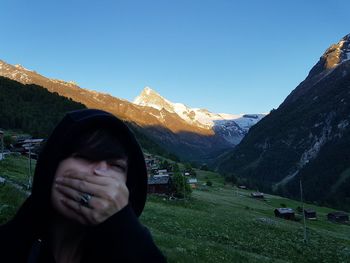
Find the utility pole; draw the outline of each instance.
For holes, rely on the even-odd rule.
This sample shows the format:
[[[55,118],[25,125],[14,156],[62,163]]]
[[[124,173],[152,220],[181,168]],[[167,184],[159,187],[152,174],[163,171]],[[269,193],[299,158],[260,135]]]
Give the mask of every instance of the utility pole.
[[[0,130],[1,145],[1,159],[4,159],[4,132]]]
[[[302,211],[303,216],[304,232],[304,243],[307,243],[307,236],[306,221],[304,207],[303,198],[302,183],[301,178],[300,180],[300,193],[301,197]]]
[[[32,171],[31,166],[31,151],[32,145],[33,144],[29,143],[29,173],[28,180],[28,184],[27,188],[30,189],[31,187],[31,183],[32,185],[31,181],[32,173],[31,169]]]
[[[186,186],[187,180],[185,176],[186,175],[181,176],[183,177],[184,187],[184,203],[186,200],[185,192],[186,190]]]

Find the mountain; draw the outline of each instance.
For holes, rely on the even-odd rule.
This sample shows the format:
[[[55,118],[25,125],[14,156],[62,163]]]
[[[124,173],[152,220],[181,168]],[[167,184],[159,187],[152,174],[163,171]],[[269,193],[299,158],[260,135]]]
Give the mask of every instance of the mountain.
[[[69,111],[85,108],[85,106],[81,104],[68,99],[57,94],[53,94],[39,86],[33,84],[25,85],[16,81],[0,76],[0,129],[13,130],[19,130],[30,134],[35,137],[48,137],[48,136],[61,118]]]
[[[350,33],[338,42],[327,49],[318,62],[311,70],[305,80],[298,85],[278,108],[272,112],[250,129],[247,135],[234,150],[221,157],[217,164],[219,170],[229,173],[233,173],[252,186],[293,197],[299,197],[299,180],[303,181],[304,195],[307,200],[350,210],[350,139]]]
[[[146,86],[139,96],[134,99],[133,103],[140,106],[149,107],[153,108],[159,111],[164,110],[172,114],[176,114],[189,125],[209,130],[222,137],[231,145],[237,145],[245,135],[251,127],[263,118],[266,114],[241,114],[237,115],[221,113],[222,114],[212,113],[205,109],[195,108],[190,108],[181,103],[173,103],[163,97],[155,91]],[[162,115],[158,115],[157,118],[162,119]]]
[[[191,109],[180,103],[175,104],[165,99],[149,88],[145,88],[140,95],[136,98],[134,103],[114,97],[108,94],[101,93],[81,88],[73,82],[67,82],[60,80],[47,78],[34,71],[29,70],[20,65],[13,66],[5,62],[0,60],[0,75],[15,80],[24,84],[35,84],[41,86],[49,91],[71,99],[84,105],[89,108],[96,108],[105,110],[114,114],[132,125],[135,131],[155,141],[169,152],[178,155],[181,159],[189,161],[204,162],[213,158],[219,153],[222,153],[233,147],[240,142],[247,132],[249,128],[262,118],[264,115],[243,115],[215,114],[203,109]]]

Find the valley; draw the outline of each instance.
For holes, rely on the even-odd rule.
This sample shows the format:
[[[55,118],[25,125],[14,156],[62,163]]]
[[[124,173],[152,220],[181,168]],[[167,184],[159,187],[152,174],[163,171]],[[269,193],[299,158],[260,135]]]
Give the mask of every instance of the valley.
[[[195,169],[199,183],[198,188],[194,190],[191,197],[184,200],[179,199],[171,200],[164,196],[149,195],[144,212],[140,219],[150,230],[158,246],[167,257],[169,262],[233,262],[348,262],[350,258],[350,225],[331,222],[327,220],[327,213],[335,210],[306,203],[306,208],[313,208],[317,213],[317,220],[306,220],[308,242],[304,243],[302,217],[297,213],[298,221],[285,220],[274,216],[273,210],[282,205],[295,209],[301,206],[300,202],[277,196],[265,194],[265,200],[252,199],[250,195],[253,190],[243,190],[224,182],[223,177],[216,173]],[[14,214],[25,198],[25,194],[8,184],[0,185],[0,223],[4,223]],[[27,168],[27,163],[25,159],[20,159],[15,164],[8,163],[6,170],[0,165],[0,174],[11,174],[12,178],[24,178]],[[211,187],[203,186],[209,179],[212,183]],[[19,174],[13,171],[14,166],[18,166]]]

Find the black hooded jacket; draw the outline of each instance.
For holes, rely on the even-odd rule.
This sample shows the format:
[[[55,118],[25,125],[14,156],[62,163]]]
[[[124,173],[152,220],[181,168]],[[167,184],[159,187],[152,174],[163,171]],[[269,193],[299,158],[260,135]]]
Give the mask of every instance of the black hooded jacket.
[[[75,111],[67,114],[54,130],[40,154],[38,159],[33,182],[32,194],[26,200],[13,219],[4,225],[0,226],[0,262],[31,262],[45,262],[49,263],[55,262],[49,248],[48,239],[49,222],[54,213],[51,203],[51,188],[56,170],[65,149],[77,136],[88,129],[96,127],[111,129],[127,147],[129,164],[126,183],[129,190],[129,204],[121,210],[97,226],[88,227],[86,237],[84,241],[83,263],[88,262],[165,262],[165,259],[154,243],[150,234],[146,228],[140,224],[138,219],[144,207],[147,193],[147,173],[143,155],[139,145],[133,135],[125,124],[114,116],[106,112],[99,110],[88,109]]]

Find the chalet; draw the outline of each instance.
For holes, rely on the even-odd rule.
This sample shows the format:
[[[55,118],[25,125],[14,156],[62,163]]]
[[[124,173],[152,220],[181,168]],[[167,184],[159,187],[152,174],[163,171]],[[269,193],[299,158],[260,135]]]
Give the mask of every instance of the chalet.
[[[346,213],[342,211],[337,211],[329,213],[327,215],[328,220],[335,222],[344,223],[349,221],[349,215]]]
[[[168,177],[171,175],[167,174],[154,174],[153,177]]]
[[[170,176],[152,176],[148,178],[148,193],[157,194],[165,194],[169,195],[171,191],[171,180]]]
[[[317,219],[316,211],[312,209],[304,209],[304,214],[306,219]]]
[[[159,169],[158,172],[159,175],[163,175],[168,174],[168,173],[167,169]]]
[[[291,208],[278,208],[274,210],[275,217],[277,217],[289,220],[294,220],[295,218],[295,214],[293,209]]]
[[[190,185],[192,189],[194,189],[198,186],[197,185],[198,182],[196,178],[189,178],[187,181],[189,185]]]
[[[251,195],[252,198],[259,199],[264,199],[264,194],[260,192],[252,192]]]
[[[17,142],[12,145],[12,147],[13,151],[23,153],[23,154],[29,152],[29,151],[36,152],[38,151],[41,145],[44,141],[44,139],[30,139],[26,138],[28,139],[23,139],[17,140]]]

